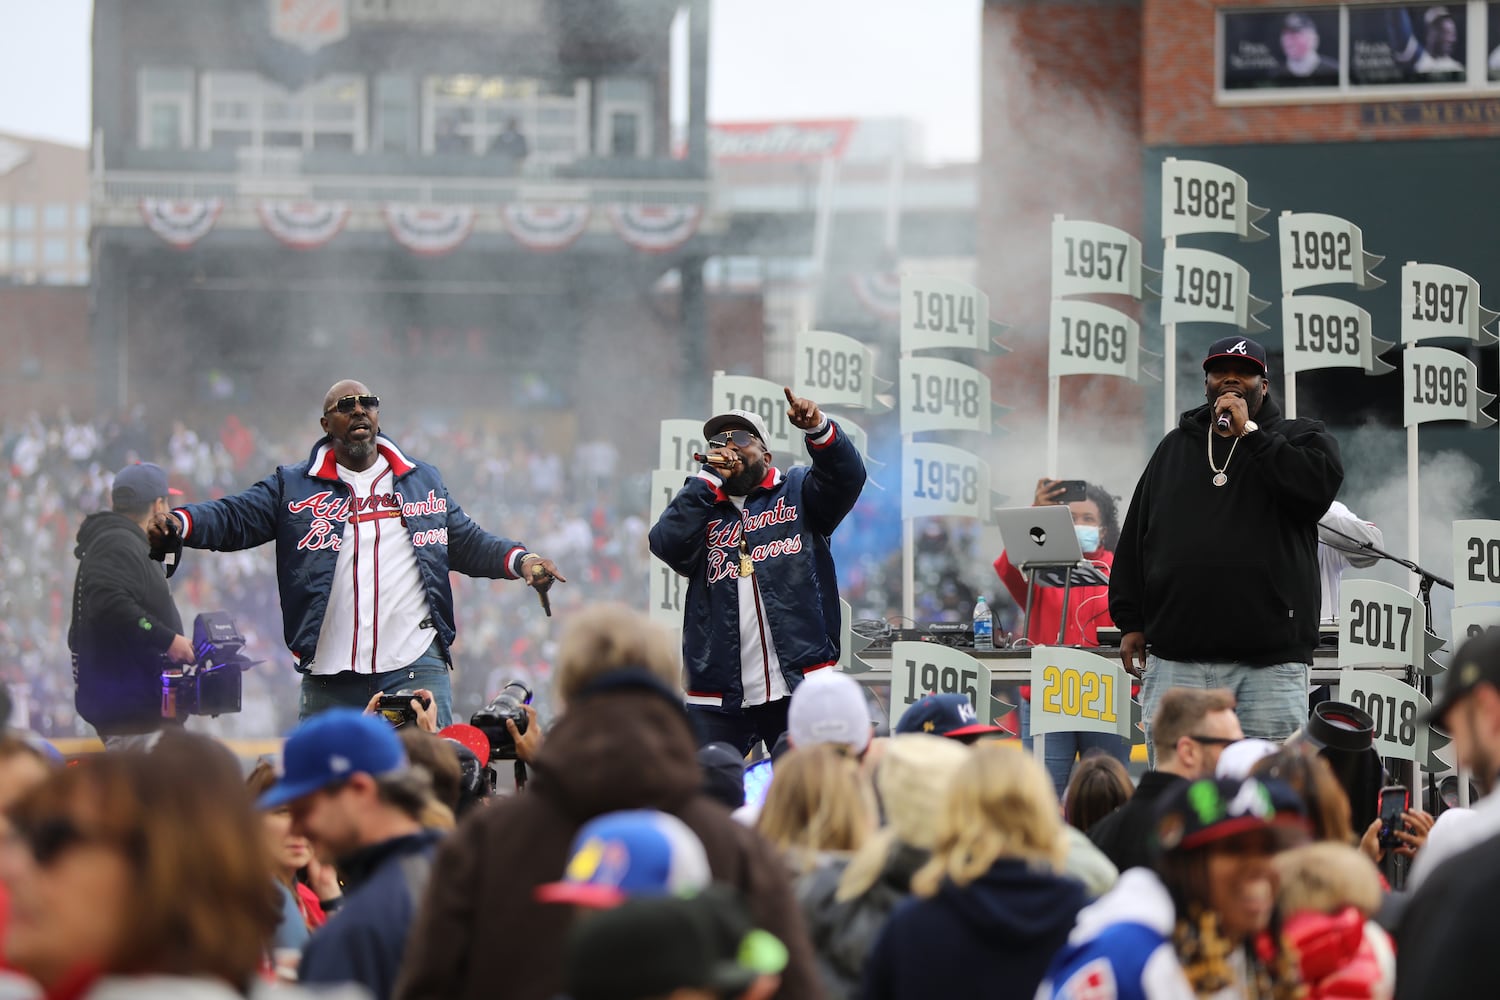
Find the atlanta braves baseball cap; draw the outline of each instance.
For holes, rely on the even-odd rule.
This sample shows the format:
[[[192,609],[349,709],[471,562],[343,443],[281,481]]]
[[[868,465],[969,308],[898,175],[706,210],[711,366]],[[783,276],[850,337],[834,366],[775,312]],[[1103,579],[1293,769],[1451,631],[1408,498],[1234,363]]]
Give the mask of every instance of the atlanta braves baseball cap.
[[[633,897],[685,896],[701,890],[712,881],[705,850],[699,838],[677,816],[654,810],[628,810],[604,814],[586,823],[575,836],[562,880],[537,886],[533,896],[543,903],[567,903],[594,908],[612,908]]]
[[[758,414],[747,410],[736,409],[723,412],[709,419],[705,424],[703,429],[706,440],[726,430],[737,428],[749,430],[759,438],[763,444],[769,441],[769,434],[764,422]]]
[[[1216,341],[1210,346],[1203,363],[1203,367],[1206,372],[1214,360],[1222,358],[1233,358],[1252,361],[1259,366],[1263,374],[1268,373],[1267,356],[1264,347],[1257,342],[1248,338],[1231,336]]]
[[[136,463],[123,467],[115,476],[112,488],[112,500],[115,505],[147,504],[161,497],[181,495],[181,491],[169,488],[166,472],[154,463]]]
[[[377,777],[399,772],[408,766],[407,757],[395,730],[380,716],[366,715],[354,708],[336,708],[322,712],[297,727],[288,738],[283,749],[283,773],[279,780],[260,797],[258,807],[262,810],[273,809],[331,786],[341,784],[358,772]]]
[[[1005,731],[1001,727],[981,722],[966,695],[951,693],[947,694],[929,694],[910,706],[902,715],[896,727],[895,733],[917,733],[924,732],[955,739]]]

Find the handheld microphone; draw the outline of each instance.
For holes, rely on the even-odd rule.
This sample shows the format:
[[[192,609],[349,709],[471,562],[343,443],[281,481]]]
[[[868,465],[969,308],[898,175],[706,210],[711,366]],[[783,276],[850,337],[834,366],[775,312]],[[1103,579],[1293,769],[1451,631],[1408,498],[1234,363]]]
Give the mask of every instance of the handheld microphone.
[[[727,469],[733,466],[735,462],[722,456],[716,455],[705,455],[696,453],[692,456],[695,461],[721,469]]]
[[[1231,429],[1231,419],[1227,410],[1219,414],[1216,421],[1216,425],[1219,430],[1227,431]]]

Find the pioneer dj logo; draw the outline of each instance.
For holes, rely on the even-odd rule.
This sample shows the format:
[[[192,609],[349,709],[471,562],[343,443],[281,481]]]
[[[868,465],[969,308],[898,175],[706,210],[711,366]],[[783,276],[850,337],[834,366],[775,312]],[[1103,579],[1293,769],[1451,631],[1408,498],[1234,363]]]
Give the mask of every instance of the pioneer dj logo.
[[[1029,536],[1036,545],[1040,546],[1044,545],[1047,539],[1047,534],[1044,528],[1039,527],[1032,527],[1029,532]]]

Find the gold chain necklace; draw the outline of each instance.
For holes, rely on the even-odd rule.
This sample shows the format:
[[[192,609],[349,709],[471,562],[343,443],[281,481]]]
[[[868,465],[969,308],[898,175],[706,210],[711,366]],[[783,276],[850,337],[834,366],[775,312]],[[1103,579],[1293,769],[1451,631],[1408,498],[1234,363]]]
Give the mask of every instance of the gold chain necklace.
[[[1212,479],[1213,486],[1222,487],[1227,484],[1228,478],[1225,471],[1231,460],[1239,439],[1237,435],[1233,440],[1230,451],[1222,468],[1214,466],[1213,447],[1213,439],[1215,435],[1211,428],[1207,434],[1208,448],[1208,461],[1211,469],[1215,474]]]

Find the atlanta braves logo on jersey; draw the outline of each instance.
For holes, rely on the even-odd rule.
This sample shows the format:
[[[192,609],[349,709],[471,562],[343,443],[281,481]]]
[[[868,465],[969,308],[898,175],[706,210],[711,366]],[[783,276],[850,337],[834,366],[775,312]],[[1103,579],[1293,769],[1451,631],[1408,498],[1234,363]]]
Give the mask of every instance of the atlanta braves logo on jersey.
[[[306,551],[339,550],[343,534],[342,527],[352,515],[363,521],[370,515],[399,516],[403,519],[447,513],[447,500],[429,489],[427,497],[419,501],[406,501],[400,492],[376,494],[366,497],[350,497],[336,495],[333,491],[323,491],[302,499],[289,502],[287,508],[290,514],[310,513],[313,521],[304,537],[297,542],[296,549]],[[447,529],[441,528],[416,533],[413,538],[414,544],[447,544]]]

